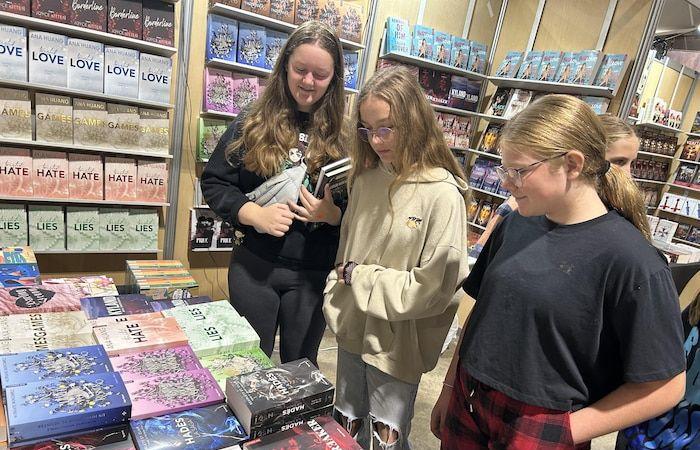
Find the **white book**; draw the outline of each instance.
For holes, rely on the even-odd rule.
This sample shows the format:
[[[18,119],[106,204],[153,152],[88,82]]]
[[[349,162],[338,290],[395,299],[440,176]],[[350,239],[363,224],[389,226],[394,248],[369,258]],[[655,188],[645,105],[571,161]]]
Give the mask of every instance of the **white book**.
[[[66,36],[52,33],[33,31],[29,31],[29,82],[62,87],[67,87],[68,60],[67,53],[68,38]]]
[[[139,67],[140,73],[138,93],[138,99],[163,103],[168,103],[170,99],[170,86],[172,66],[172,62],[170,58],[142,53],[140,56],[140,62]]]
[[[62,206],[44,205],[34,205],[30,204],[28,208],[29,234],[29,245],[36,251],[65,250],[65,218]]]
[[[100,242],[100,250],[119,250],[128,249],[130,240],[128,223],[129,221],[129,213],[127,209],[115,208],[99,208]]]
[[[68,38],[68,88],[103,93],[104,69],[104,45],[100,43],[80,39]]]
[[[666,243],[670,243],[673,237],[678,226],[678,223],[665,219],[660,219],[654,232],[653,237],[654,240]]]
[[[321,168],[316,186],[313,195],[319,198],[323,196],[325,185],[330,183],[332,189],[346,183],[345,182],[351,168],[350,158],[347,157],[326,165]]]
[[[28,65],[27,52],[27,31],[25,28],[6,25],[0,25],[0,79],[19,81],[27,81],[27,69]]]
[[[95,251],[100,250],[99,216],[99,212],[97,208],[83,207],[73,207],[67,206],[66,211],[67,245],[67,250],[78,251]]]
[[[104,93],[107,94],[133,98],[138,98],[139,70],[139,51],[130,49],[116,47],[106,46],[104,56],[105,73],[104,76]]]

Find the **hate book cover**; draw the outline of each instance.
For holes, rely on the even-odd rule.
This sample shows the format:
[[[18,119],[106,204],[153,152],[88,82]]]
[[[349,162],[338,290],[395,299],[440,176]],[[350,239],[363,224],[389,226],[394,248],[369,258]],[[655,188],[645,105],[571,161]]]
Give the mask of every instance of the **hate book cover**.
[[[256,25],[240,22],[238,28],[237,62],[243,64],[264,68],[265,64],[265,51],[266,31],[264,27]]]
[[[130,240],[128,224],[129,217],[129,213],[127,209],[115,208],[99,208],[99,220],[100,230],[99,234],[100,246],[100,250],[119,250],[127,247]]]
[[[62,206],[40,205],[28,204],[29,244],[35,251],[65,250],[65,218]]]
[[[139,61],[140,55],[138,50],[129,49],[109,46],[105,46],[104,57],[105,70],[104,77],[104,93],[107,94],[133,98],[138,98],[139,88]]]
[[[105,200],[130,202],[136,200],[138,188],[136,160],[131,158],[111,157],[107,156],[105,159],[105,170],[104,174],[105,184]]]
[[[294,23],[295,13],[295,0],[270,0],[270,17],[274,19],[283,21],[289,23]]]
[[[15,139],[32,140],[32,118],[31,103],[28,91],[5,88],[0,88],[0,137]]]
[[[129,231],[131,238],[129,248],[140,251],[156,251],[158,247],[158,235],[159,225],[158,210],[152,209],[129,209]]]
[[[174,4],[157,0],[143,0],[142,6],[143,26],[142,32],[144,41],[170,47],[174,46]]]
[[[98,327],[126,322],[143,321],[149,321],[159,319],[163,317],[160,312],[153,312],[151,313],[135,314],[119,316],[103,317],[95,319],[90,320],[93,328]]]
[[[107,0],[71,0],[70,23],[77,27],[89,29],[103,32],[107,31],[107,18],[108,4]]]
[[[207,16],[207,32],[206,55],[207,60],[219,59],[232,62],[236,62],[236,56],[238,33],[238,21],[225,17],[213,14]]]
[[[97,251],[100,249],[99,240],[99,213],[98,208],[66,206],[66,245],[68,250],[77,251]]]
[[[80,310],[80,304],[79,299],[83,294],[73,286],[69,285],[54,285],[40,284],[35,286],[26,286],[7,288],[0,288],[0,315],[72,311],[76,311]]]
[[[141,100],[163,103],[169,103],[170,99],[170,94],[172,63],[170,58],[143,53],[141,53],[139,66],[140,74],[138,90],[138,98]]]
[[[32,151],[33,159],[33,196],[40,198],[69,198],[69,172],[68,157],[65,152],[61,152],[38,150]]]
[[[144,202],[163,203],[167,202],[167,185],[168,171],[166,161],[137,160],[137,188],[136,198],[140,201]]]
[[[139,108],[140,135],[140,145],[143,150],[162,155],[167,155],[169,151],[170,140],[168,111],[162,110],[157,110],[153,109]]]
[[[81,309],[88,319],[126,315],[147,313],[157,311],[149,303],[149,297],[141,294],[125,294],[116,296],[90,297],[84,297],[80,299]]]
[[[93,328],[96,341],[103,345],[110,356],[136,352],[146,350],[181,346],[188,344],[187,337],[179,327],[175,318],[165,317],[160,319],[121,322]]]
[[[182,373],[204,368],[189,345],[175,347],[143,351],[124,355],[118,355],[110,358],[112,365],[116,371],[120,373],[124,381],[126,382],[166,375]]]
[[[7,25],[0,25],[0,78],[13,81],[27,81],[27,32],[26,28]]]
[[[68,67],[67,84],[68,88],[100,93],[104,91],[104,45],[101,43],[85,40],[73,38],[69,38],[67,51],[69,64]]]
[[[274,364],[260,348],[232,352],[227,352],[215,355],[200,358],[201,364],[210,371],[212,375],[218,382],[220,387],[225,390],[226,386],[226,380],[231,377],[235,377],[258,370],[274,367]]]
[[[0,146],[0,195],[11,197],[31,197],[33,193],[33,162],[30,150],[24,149],[4,148]]]
[[[0,204],[0,244],[4,246],[23,246],[27,245],[28,239],[28,228],[27,215],[25,205],[11,204]],[[10,271],[10,273],[3,274],[7,278],[15,278],[14,271]],[[23,275],[20,272],[19,274],[20,280]],[[33,281],[31,284],[35,284]]]
[[[75,98],[73,101],[73,130],[74,144],[83,146],[104,147],[108,145],[106,138],[106,129],[107,116],[106,103],[99,101]]]
[[[96,155],[71,153],[68,155],[69,171],[69,197],[90,200],[101,200],[104,198],[103,193],[103,164],[101,155]]]
[[[107,121],[108,141],[113,148],[118,149],[140,149],[140,137],[141,137],[138,107],[129,105],[107,103]]]
[[[72,102],[70,97],[48,94],[36,93],[35,98],[35,128],[37,141],[68,144],[73,144],[73,125]]]
[[[108,32],[114,34],[135,39],[142,39],[142,5],[141,1],[135,0],[108,0],[108,13],[107,26]]]
[[[67,87],[68,62],[67,53],[68,40],[67,36],[52,33],[33,31],[29,31],[29,82],[60,87]],[[69,2],[61,2],[67,5]]]
[[[228,71],[221,70],[205,67],[204,100],[204,106],[206,111],[215,111],[232,113],[233,98],[232,73]]]

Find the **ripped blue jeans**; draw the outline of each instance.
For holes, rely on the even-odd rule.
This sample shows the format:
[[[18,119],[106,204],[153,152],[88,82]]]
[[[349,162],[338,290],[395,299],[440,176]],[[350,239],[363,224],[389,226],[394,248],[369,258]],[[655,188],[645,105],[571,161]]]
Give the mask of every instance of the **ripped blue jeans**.
[[[362,421],[354,439],[365,449],[370,449],[370,441],[374,450],[410,450],[408,438],[410,432],[418,386],[418,384],[410,384],[393,377],[362,361],[360,356],[338,348],[335,409],[336,420],[347,425],[349,431],[356,420]],[[377,431],[377,424],[384,424],[397,435],[395,440],[392,438],[384,442]]]

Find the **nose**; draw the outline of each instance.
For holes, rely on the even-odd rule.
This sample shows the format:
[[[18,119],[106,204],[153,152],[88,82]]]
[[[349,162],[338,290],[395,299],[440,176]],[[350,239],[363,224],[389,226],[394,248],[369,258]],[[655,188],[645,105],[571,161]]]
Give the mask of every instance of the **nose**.
[[[506,177],[505,181],[501,181],[501,186],[505,188],[507,190],[512,193],[516,188],[515,184],[513,182],[510,177]]]
[[[313,75],[310,71],[303,76],[302,80],[304,83],[304,84],[308,86],[313,84]]]
[[[371,143],[375,144],[376,143],[378,144],[383,142],[380,138],[377,133],[371,133],[370,139]]]

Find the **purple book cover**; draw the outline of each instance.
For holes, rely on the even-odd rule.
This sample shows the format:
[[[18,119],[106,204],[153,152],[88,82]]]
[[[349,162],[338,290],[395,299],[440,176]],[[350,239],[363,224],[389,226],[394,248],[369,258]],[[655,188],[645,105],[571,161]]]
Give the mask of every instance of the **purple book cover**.
[[[232,113],[233,99],[233,95],[232,76],[231,72],[210,68],[205,68],[204,101],[205,110],[210,111],[216,111]]]
[[[195,305],[205,303],[211,303],[212,299],[208,296],[199,296],[195,297],[185,298],[179,299],[155,300],[150,302],[156,311],[162,311],[174,308],[174,307]]]
[[[189,345],[184,346],[146,351],[119,356],[113,356],[110,359],[115,371],[119,372],[125,382],[133,381],[145,378],[151,378],[171,374],[187,372],[204,368],[203,367]]]
[[[149,304],[150,297],[139,294],[128,294],[124,295],[99,297],[85,297],[80,299],[81,307],[89,319],[94,319],[102,317],[107,317],[148,313],[158,311]]]
[[[126,386],[133,405],[131,419],[137,419],[148,418],[214,404],[224,401],[224,396],[218,384],[207,369],[200,369],[187,372],[142,379],[130,382]]]

